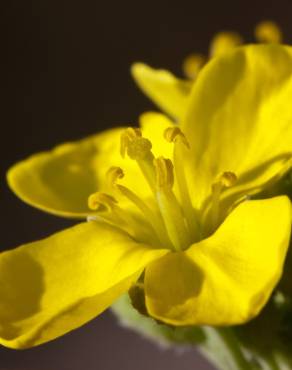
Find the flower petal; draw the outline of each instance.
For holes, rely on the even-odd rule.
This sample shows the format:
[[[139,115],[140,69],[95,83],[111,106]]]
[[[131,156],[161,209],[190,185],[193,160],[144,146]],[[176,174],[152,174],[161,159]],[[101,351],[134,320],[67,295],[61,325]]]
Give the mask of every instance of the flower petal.
[[[90,214],[87,204],[88,196],[97,191],[109,191],[106,181],[106,172],[112,166],[119,166],[125,170],[125,177],[122,184],[134,190],[141,196],[148,196],[151,192],[135,161],[120,156],[120,136],[125,128],[117,128],[74,142],[62,144],[50,151],[35,154],[27,159],[16,164],[8,172],[7,177],[9,186],[18,197],[27,203],[44,211],[60,216],[72,218],[83,218]],[[152,142],[154,151],[164,155],[171,155],[172,147],[163,138],[164,129],[173,123],[164,116],[153,112],[142,114],[141,123],[143,134]]]
[[[137,84],[147,96],[151,99],[164,111],[174,118],[180,118],[185,114],[187,102],[192,84],[191,82],[178,79],[171,73],[165,70],[156,70],[142,63],[135,63],[132,67],[132,74]]]
[[[168,117],[163,114],[155,112],[146,112],[140,116],[140,125],[144,136],[150,140],[152,144],[152,150],[155,156],[162,156],[172,159],[173,155],[173,145],[166,141],[164,137],[164,131],[168,128],[174,125],[173,121],[171,121]]]
[[[120,136],[122,129],[120,128],[106,131],[100,134],[75,142],[62,144],[50,151],[36,154],[23,161],[19,162],[10,169],[7,175],[8,183],[11,188],[21,199],[29,204],[46,211],[60,216],[82,218],[86,216],[89,212],[87,201],[88,196],[103,186],[105,173],[110,165],[109,163],[119,157],[119,148]]]
[[[199,208],[210,193],[211,187],[218,175],[226,171],[233,171],[239,179],[237,185],[231,188],[229,194],[235,192],[244,193],[258,191],[272,178],[282,171],[291,157],[292,125],[291,99],[292,93],[292,48],[278,45],[253,45],[238,48],[222,57],[215,58],[202,70],[194,86],[189,102],[186,118],[182,124],[182,129],[186,135],[191,145],[192,151],[191,155],[185,156],[191,186],[194,194],[194,207]]]
[[[42,210],[59,216],[73,218],[83,218],[90,214],[87,203],[88,196],[97,191],[109,191],[106,181],[106,172],[112,165],[122,167],[126,173],[124,184],[130,187],[147,189],[147,184],[134,161],[120,156],[120,136],[124,128],[119,128],[106,131],[79,141],[60,145],[50,151],[36,154],[23,161],[19,162],[10,169],[7,176],[9,186],[17,196],[27,203]]]
[[[31,347],[53,339],[84,324],[106,309],[119,296],[126,291],[137,278],[148,263],[168,252],[167,250],[152,249],[146,245],[140,244],[131,239],[128,235],[109,225],[91,222],[81,224],[40,241],[22,246],[14,250],[0,254],[0,343],[6,346],[14,348],[22,348]]]
[[[149,313],[156,318],[174,325],[231,325],[243,323],[251,319],[257,315],[266,303],[280,278],[288,246],[291,227],[291,204],[287,197],[281,196],[267,200],[247,201],[238,206],[211,237],[193,245],[184,252],[166,255],[146,268],[145,275],[146,304]]]

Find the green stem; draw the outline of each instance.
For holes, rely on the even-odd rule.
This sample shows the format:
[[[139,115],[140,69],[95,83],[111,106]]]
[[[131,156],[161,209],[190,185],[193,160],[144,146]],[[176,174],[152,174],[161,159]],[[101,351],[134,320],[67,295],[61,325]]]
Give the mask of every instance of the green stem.
[[[234,333],[232,328],[225,328],[203,327],[202,329],[206,337],[205,342],[201,345],[200,349],[204,356],[219,369],[224,370],[292,370],[291,362],[280,352],[273,351],[254,357],[258,360],[258,364],[252,361],[252,354],[249,356],[243,352],[239,341]]]
[[[262,358],[260,362],[262,370],[281,370],[280,366],[279,368],[273,356],[265,356],[265,358]]]
[[[242,351],[239,343],[231,328],[219,328],[205,327],[204,330],[207,338],[207,342],[202,349],[203,354],[211,361],[214,365],[223,370],[250,370],[254,369],[253,365],[246,359]]]
[[[287,358],[283,355],[281,353],[275,352],[274,352],[273,356],[274,362],[276,365],[275,369],[280,370],[292,370],[291,361],[289,362]]]

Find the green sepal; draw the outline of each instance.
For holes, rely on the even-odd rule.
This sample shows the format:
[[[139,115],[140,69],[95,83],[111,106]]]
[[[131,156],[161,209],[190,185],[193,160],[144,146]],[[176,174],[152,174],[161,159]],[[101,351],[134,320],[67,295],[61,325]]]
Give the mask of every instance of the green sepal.
[[[154,319],[142,315],[131,305],[131,301],[127,293],[115,302],[115,304],[111,306],[112,311],[113,311],[122,325],[133,330],[154,341],[166,346],[179,344],[182,345],[192,345],[204,343],[206,337],[201,327],[173,327],[161,323],[157,323]]]

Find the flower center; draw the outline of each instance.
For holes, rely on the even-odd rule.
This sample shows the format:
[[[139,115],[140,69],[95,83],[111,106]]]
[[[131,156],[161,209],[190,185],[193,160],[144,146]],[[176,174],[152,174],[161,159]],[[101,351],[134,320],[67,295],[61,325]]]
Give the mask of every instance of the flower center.
[[[107,181],[110,189],[120,194],[138,209],[140,215],[150,231],[150,238],[152,243],[157,243],[175,251],[181,251],[202,238],[201,230],[196,212],[193,208],[182,163],[177,163],[161,156],[155,157],[152,151],[152,144],[148,139],[143,137],[140,128],[127,128],[121,135],[120,151],[122,157],[127,156],[136,162],[148,184],[153,195],[154,207],[137,195],[134,191],[119,183],[125,175],[123,170],[119,167],[111,167],[107,173]],[[115,197],[105,193],[98,192],[91,195],[88,200],[88,207],[96,212],[91,218],[108,222],[132,232],[141,228],[141,222],[129,212],[124,211],[119,205]],[[233,185],[237,177],[231,172],[224,172],[212,186],[211,210],[212,214],[212,228],[218,220],[220,195],[223,189]],[[175,150],[181,146],[188,149],[189,144],[185,136],[178,127],[170,127],[164,131],[164,137],[168,142],[173,143]],[[174,191],[174,185],[178,189],[178,198]]]

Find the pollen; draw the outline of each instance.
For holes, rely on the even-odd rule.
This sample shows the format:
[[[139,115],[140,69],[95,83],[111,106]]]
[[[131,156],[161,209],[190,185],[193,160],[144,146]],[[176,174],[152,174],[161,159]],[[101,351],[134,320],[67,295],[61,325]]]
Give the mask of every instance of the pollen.
[[[140,168],[140,169],[153,192],[155,192],[156,181],[155,176],[155,171],[153,163],[154,157],[152,150],[152,145],[151,141],[144,137],[143,137],[140,129],[132,128],[128,128],[121,134],[120,147],[120,152],[122,157],[124,158],[126,154],[133,160],[135,160]]]
[[[141,130],[137,128],[133,128],[129,127],[123,132],[121,136],[121,143],[120,148],[121,156],[124,158],[126,154],[133,160],[140,160],[144,159],[151,150],[152,146],[151,142],[147,138],[142,137]]]
[[[127,152],[127,153],[130,158],[134,160],[140,160],[144,159],[151,150],[152,146],[151,142],[148,139],[144,138],[138,138],[128,143]]]
[[[120,140],[120,153],[123,158],[125,157],[127,150],[128,144],[129,142],[134,140],[137,138],[142,137],[142,134],[140,129],[138,128],[128,127],[122,134]]]

